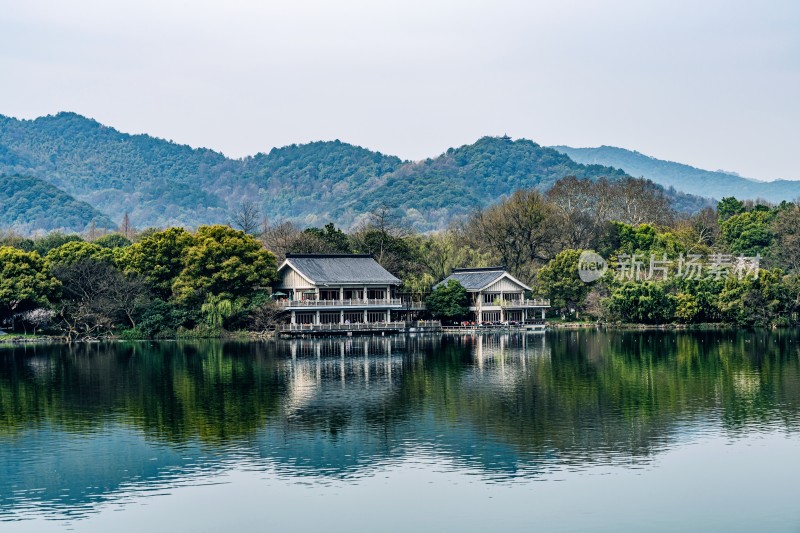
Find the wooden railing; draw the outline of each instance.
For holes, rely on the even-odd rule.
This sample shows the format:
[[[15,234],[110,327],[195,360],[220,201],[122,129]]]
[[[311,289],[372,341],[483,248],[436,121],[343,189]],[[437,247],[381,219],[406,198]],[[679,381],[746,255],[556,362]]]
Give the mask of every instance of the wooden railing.
[[[503,300],[497,299],[491,302],[483,302],[480,306],[476,303],[472,307],[501,307],[505,308],[512,307],[550,307],[550,300],[546,299],[530,299],[508,300]]]
[[[390,299],[356,299],[334,300],[300,300],[296,301],[290,300],[276,300],[283,308],[309,308],[332,307],[355,307],[390,306],[402,309],[417,310],[425,310],[424,302],[418,301],[408,301],[396,298]]]
[[[393,330],[403,330],[405,327],[405,322],[381,322],[379,323],[359,323],[341,324],[337,323],[325,324],[284,324],[278,326],[278,332],[301,332],[305,331],[309,332],[332,331],[370,331]]]
[[[401,299],[356,299],[334,300],[300,300],[296,301],[290,300],[278,300],[279,304],[284,307],[306,307],[310,308],[325,307],[354,307],[377,306],[401,306],[403,303]]]

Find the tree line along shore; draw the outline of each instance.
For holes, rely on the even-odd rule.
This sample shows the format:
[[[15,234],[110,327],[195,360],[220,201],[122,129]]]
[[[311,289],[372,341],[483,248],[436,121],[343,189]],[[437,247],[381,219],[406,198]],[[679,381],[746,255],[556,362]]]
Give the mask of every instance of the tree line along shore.
[[[431,317],[457,321],[466,304],[464,291],[433,287],[455,268],[501,266],[533,288],[533,295],[551,299],[551,320],[662,325],[727,324],[737,326],[796,326],[800,309],[800,204],[789,202],[743,201],[730,197],[691,215],[674,212],[663,190],[643,179],[587,180],[567,176],[546,192],[522,189],[492,206],[476,211],[441,232],[423,233],[411,231],[391,205],[379,206],[346,232],[332,222],[322,227],[301,228],[292,223],[270,221],[254,202],[244,201],[230,214],[229,225],[201,226],[192,230],[177,227],[137,229],[127,215],[116,233],[100,235],[95,226],[82,235],[55,233],[29,238],[7,230],[0,233],[0,327],[14,335],[44,334],[67,339],[216,337],[234,332],[267,333],[281,316],[269,286],[276,281],[278,263],[289,253],[368,253],[403,282],[403,291],[416,300],[428,299]],[[587,282],[581,278],[582,259],[587,251],[604,260],[605,271]]]

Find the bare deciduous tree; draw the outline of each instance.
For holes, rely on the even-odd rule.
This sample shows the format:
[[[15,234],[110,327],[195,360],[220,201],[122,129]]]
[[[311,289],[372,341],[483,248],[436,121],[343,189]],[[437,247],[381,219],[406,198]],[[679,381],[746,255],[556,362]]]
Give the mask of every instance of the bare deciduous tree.
[[[353,247],[360,252],[372,254],[378,263],[388,270],[397,273],[402,276],[408,275],[410,270],[420,270],[410,263],[412,252],[406,241],[411,232],[388,205],[380,205],[370,213],[366,220],[355,229],[351,236]]]
[[[122,222],[120,226],[120,231],[128,240],[132,240],[133,234],[133,229],[131,225],[129,214],[128,212],[125,212]]]
[[[134,315],[136,310],[146,305],[149,297],[145,281],[139,277],[125,275],[107,263],[93,260],[82,260],[70,265],[62,265],[53,269],[53,274],[61,281],[63,295],[56,313],[59,327],[69,341],[85,338],[93,338],[109,334],[119,318],[127,319],[132,327],[136,326]]]
[[[89,227],[87,234],[87,241],[92,242],[98,238],[96,221],[92,220]]]
[[[264,333],[272,330],[278,322],[278,318],[282,311],[282,309],[277,302],[270,300],[251,309],[250,314],[250,319],[256,331]]]
[[[791,271],[795,273],[800,273],[800,204],[794,204],[780,212],[773,223],[774,230],[777,237],[776,241],[774,256],[785,265]]]
[[[659,225],[667,225],[674,222],[675,214],[663,190],[649,180],[630,178],[613,181],[602,178],[595,181],[570,176],[560,180],[547,192],[547,199],[557,207],[561,214],[562,241],[564,246],[575,248],[591,248],[603,230],[604,225],[613,220],[633,225],[648,223]]]
[[[249,200],[244,200],[237,205],[232,214],[229,225],[246,233],[252,235],[258,235],[262,223],[262,219],[260,207],[255,201]]]
[[[537,190],[521,190],[499,204],[473,214],[466,227],[466,232],[475,247],[494,251],[499,261],[513,273],[525,280],[530,280],[538,266],[554,257],[559,249],[559,231],[556,208],[544,198]]]
[[[283,261],[288,253],[322,253],[327,251],[325,245],[313,236],[303,232],[293,224],[289,222],[284,222],[274,226],[268,226],[261,232],[260,239],[264,247],[275,255],[278,261]]]

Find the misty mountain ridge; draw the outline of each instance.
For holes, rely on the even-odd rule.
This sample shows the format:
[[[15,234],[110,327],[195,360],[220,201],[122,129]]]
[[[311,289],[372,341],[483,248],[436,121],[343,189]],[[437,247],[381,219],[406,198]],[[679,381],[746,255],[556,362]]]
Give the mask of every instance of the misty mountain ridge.
[[[290,145],[236,160],[208,148],[194,148],[142,134],[126,134],[75,113],[61,113],[31,120],[20,120],[0,115],[0,174],[34,177],[44,181],[80,202],[85,202],[116,222],[127,212],[136,228],[173,225],[191,227],[202,224],[227,222],[234,207],[245,199],[256,200],[271,222],[291,221],[303,226],[324,224],[331,221],[346,229],[353,227],[378,206],[387,206],[416,229],[423,231],[441,229],[453,220],[495,202],[521,188],[547,189],[564,176],[617,179],[639,174],[590,161],[583,163],[574,161],[569,155],[526,139],[512,140],[507,137],[483,137],[474,143],[451,149],[436,157],[413,162],[336,140]],[[667,194],[680,211],[694,211],[708,204],[706,199],[681,193],[681,188],[662,179]],[[80,232],[80,220],[72,228]]]
[[[764,199],[771,202],[791,201],[800,197],[800,181],[785,180],[765,181],[744,177],[734,172],[718,170],[714,171],[705,170],[683,164],[658,159],[635,151],[609,146],[602,146],[594,148],[574,148],[566,146],[554,146],[553,148],[567,155],[577,162],[585,164],[598,164],[612,166],[623,170],[632,176],[645,178],[666,187],[672,187],[685,193],[716,199],[731,196],[744,199]]]

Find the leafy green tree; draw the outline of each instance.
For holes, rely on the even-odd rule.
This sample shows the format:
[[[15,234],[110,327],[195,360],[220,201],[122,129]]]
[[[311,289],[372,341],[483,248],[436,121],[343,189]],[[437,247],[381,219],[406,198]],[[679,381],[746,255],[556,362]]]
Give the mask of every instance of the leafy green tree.
[[[685,323],[690,323],[696,318],[700,311],[700,306],[695,295],[684,293],[678,293],[675,297],[675,318],[679,321]]]
[[[720,224],[722,234],[732,253],[753,256],[757,254],[764,256],[769,250],[773,242],[774,237],[771,227],[774,216],[773,211],[753,210],[730,216]]]
[[[408,276],[404,279],[403,290],[411,295],[412,298],[416,300],[421,300],[423,296],[429,293],[432,286],[436,283],[436,279],[426,272],[420,275],[412,275]]]
[[[674,300],[664,289],[661,283],[647,282],[626,282],[612,292],[609,302],[609,309],[613,316],[622,321],[627,322],[651,324],[659,324],[668,322],[674,317],[675,305]]]
[[[569,314],[570,309],[579,309],[583,304],[591,288],[589,284],[582,281],[578,274],[579,259],[581,254],[580,250],[567,249],[562,251],[546,265],[539,270],[536,277],[538,288],[540,293],[550,298],[553,308]]]
[[[196,243],[194,236],[181,228],[170,228],[163,231],[154,231],[124,250],[120,259],[120,264],[126,272],[139,274],[145,276],[154,293],[166,301],[172,294],[172,287],[185,265],[184,262],[188,249]]]
[[[353,234],[352,241],[355,251],[362,253],[368,253],[373,255],[378,263],[388,270],[402,278],[420,271],[420,266],[412,248],[402,232],[395,229],[376,225],[372,225]]]
[[[52,276],[43,259],[36,252],[26,252],[12,247],[2,246],[0,250],[0,320],[7,318],[12,314],[19,313],[38,307],[47,306],[59,293],[60,283]]]
[[[732,216],[740,214],[745,211],[745,206],[743,202],[738,200],[734,197],[725,197],[717,203],[717,210],[720,221],[726,220]]]
[[[796,296],[791,289],[791,285],[784,283],[782,270],[776,269],[771,270],[761,269],[756,280],[749,277],[741,279],[731,276],[726,280],[718,299],[720,311],[724,320],[739,325],[767,326],[772,325],[788,325],[792,313],[796,304]]]
[[[79,235],[75,234],[65,234],[61,232],[52,232],[44,236],[34,240],[34,250],[38,252],[43,257],[45,257],[49,251],[70,242],[79,242],[84,240]]]
[[[641,224],[637,226],[616,222],[614,223],[618,229],[619,246],[618,252],[630,254],[647,252],[648,253],[653,249],[657,239],[658,233],[655,227],[649,224]]]
[[[88,260],[109,263],[113,263],[115,258],[113,251],[107,248],[104,248],[94,243],[79,241],[68,242],[47,252],[46,259],[52,267],[72,265],[80,261]]]
[[[328,223],[322,228],[313,227],[305,229],[304,233],[313,236],[323,243],[329,252],[334,253],[349,253],[352,248],[348,235],[338,228],[332,223]]]
[[[131,245],[131,241],[123,235],[118,233],[112,233],[99,238],[94,241],[94,243],[104,248],[112,249],[123,248],[127,247]]]
[[[658,232],[651,248],[648,252],[653,253],[660,257],[665,254],[670,258],[675,258],[682,254],[698,254],[702,256],[706,256],[712,253],[712,248],[705,242],[704,238],[697,230],[694,226],[686,224],[676,228]]]
[[[201,226],[194,235],[195,243],[186,250],[183,269],[176,279],[173,288],[174,293],[179,301],[185,303],[203,301],[208,294],[213,294],[225,299],[239,299],[248,300],[256,291],[264,289],[277,277],[276,262],[274,255],[263,248],[255,238],[242,232],[226,226],[217,225],[213,226]]]
[[[468,298],[466,290],[457,280],[451,279],[445,284],[441,284],[435,288],[427,298],[425,303],[428,310],[434,317],[448,319],[458,319],[464,317],[469,312],[468,305]]]
[[[719,309],[719,295],[725,283],[725,278],[704,277],[700,279],[688,279],[673,277],[663,284],[665,290],[675,295],[676,311],[676,319],[682,322],[718,322],[722,319]]]
[[[180,327],[192,327],[198,320],[198,310],[193,308],[187,308],[156,298],[151,301],[142,312],[137,327],[146,338],[173,338]]]
[[[220,296],[209,294],[201,307],[201,312],[205,319],[207,325],[211,328],[218,330],[222,328],[223,321],[233,315],[236,311],[236,306],[231,300],[223,298]]]

